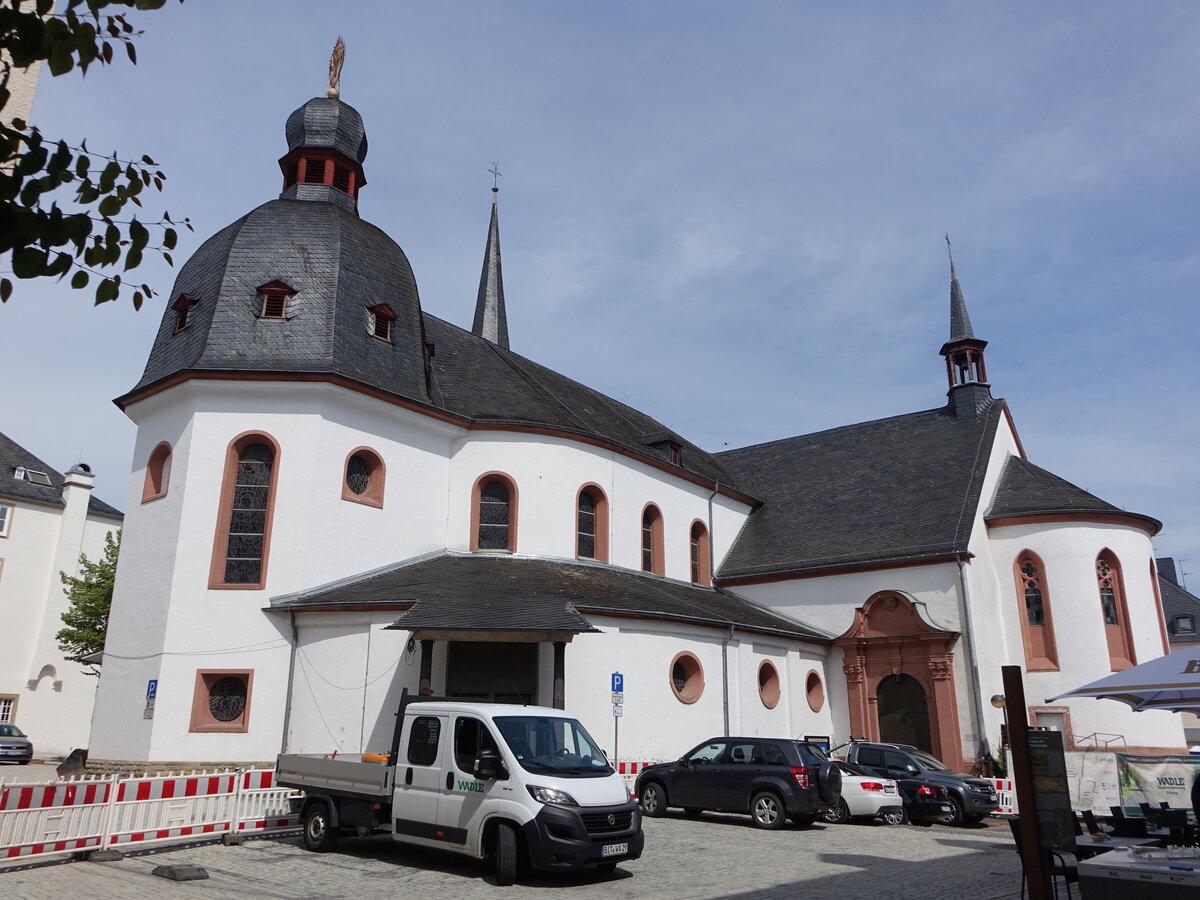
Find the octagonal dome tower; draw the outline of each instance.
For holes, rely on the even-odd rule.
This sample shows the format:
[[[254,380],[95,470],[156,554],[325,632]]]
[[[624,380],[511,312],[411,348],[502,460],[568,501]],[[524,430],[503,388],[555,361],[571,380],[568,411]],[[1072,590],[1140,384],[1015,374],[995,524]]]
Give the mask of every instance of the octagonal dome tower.
[[[289,150],[279,161],[284,178],[281,196],[260,206],[206,240],[181,269],[173,287],[142,378],[118,403],[124,406],[142,396],[189,378],[221,377],[340,377],[419,402],[430,402],[421,311],[415,278],[404,252],[385,232],[359,218],[357,199],[365,180],[362,165],[368,149],[361,114],[338,98],[312,98],[288,117],[285,131]]]

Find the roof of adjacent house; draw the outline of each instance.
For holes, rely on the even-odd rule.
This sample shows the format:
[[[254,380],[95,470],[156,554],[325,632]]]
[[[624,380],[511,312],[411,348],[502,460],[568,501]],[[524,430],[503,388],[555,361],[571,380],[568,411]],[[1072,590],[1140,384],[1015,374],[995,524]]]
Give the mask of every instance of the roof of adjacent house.
[[[23,500],[50,506],[66,507],[62,496],[64,475],[0,432],[0,498]],[[89,514],[121,520],[124,515],[117,509],[91,495],[89,499]],[[14,471],[20,467],[47,474],[50,485],[36,484],[14,476]]]
[[[586,619],[588,614],[675,620],[725,628],[729,625],[794,638],[823,641],[832,636],[781,616],[764,607],[727,592],[591,562],[494,554],[444,551],[295,594],[272,598],[270,609],[303,610],[376,607],[406,609],[395,624],[401,628],[452,631],[553,631],[575,633],[598,630]]]
[[[1090,515],[1118,515],[1142,520],[1157,533],[1161,528],[1161,522],[1148,516],[1123,510],[1023,458],[1010,457],[1006,463],[991,507],[985,515],[988,521],[1021,516]]]
[[[1157,558],[1158,585],[1162,602],[1164,616],[1171,641],[1181,643],[1200,643],[1200,634],[1197,630],[1200,626],[1200,598],[1191,593],[1179,583],[1174,558]],[[1178,617],[1190,616],[1192,629],[1188,631],[1179,629]]]
[[[946,407],[862,423],[716,454],[743,489],[764,501],[747,523],[718,572],[720,580],[813,572],[863,565],[917,561],[966,552],[988,456],[1003,409],[1003,401],[995,401],[977,417],[957,417]]]

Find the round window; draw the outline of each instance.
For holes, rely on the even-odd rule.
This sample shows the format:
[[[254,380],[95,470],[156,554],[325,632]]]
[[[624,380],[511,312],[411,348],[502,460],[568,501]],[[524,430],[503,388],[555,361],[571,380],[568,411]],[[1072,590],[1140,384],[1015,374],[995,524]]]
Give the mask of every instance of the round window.
[[[350,491],[357,495],[363,495],[367,490],[370,483],[370,465],[363,454],[355,453],[347,463],[346,478],[346,483]]]
[[[694,654],[687,652],[681,652],[674,657],[670,666],[670,684],[675,695],[682,702],[690,704],[699,699],[704,689],[703,669],[699,660]]]
[[[781,696],[780,679],[777,668],[772,662],[764,660],[760,665],[758,671],[758,690],[761,701],[769,710],[776,707]]]
[[[825,700],[825,691],[823,683],[819,674],[814,669],[808,673],[805,684],[807,701],[812,711],[819,712],[823,708]]]
[[[208,704],[210,714],[217,722],[232,722],[240,718],[245,709],[247,693],[246,683],[243,679],[233,676],[225,676],[214,682],[209,692]]]

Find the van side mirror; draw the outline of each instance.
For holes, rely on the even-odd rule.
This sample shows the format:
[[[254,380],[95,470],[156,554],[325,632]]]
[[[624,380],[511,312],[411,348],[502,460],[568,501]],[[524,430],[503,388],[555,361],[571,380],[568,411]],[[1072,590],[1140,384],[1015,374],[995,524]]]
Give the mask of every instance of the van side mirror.
[[[507,777],[498,753],[493,750],[486,749],[480,751],[474,762],[473,774],[476,779],[483,780],[489,780],[501,777],[502,773]]]

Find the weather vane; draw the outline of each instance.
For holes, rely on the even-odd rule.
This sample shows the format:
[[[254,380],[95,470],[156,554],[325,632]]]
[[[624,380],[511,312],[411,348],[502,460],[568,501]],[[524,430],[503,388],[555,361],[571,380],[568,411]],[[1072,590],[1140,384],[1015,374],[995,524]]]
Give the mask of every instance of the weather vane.
[[[951,243],[947,232],[945,238],[947,244],[948,250],[951,266],[953,269],[953,261]]]
[[[498,166],[499,166],[498,162],[494,161],[492,163],[492,168],[488,170],[493,176],[493,187],[492,189],[493,193],[498,193],[498,179],[502,174],[499,170]]]
[[[338,87],[340,82],[341,72],[345,57],[345,44],[343,38],[339,35],[332,51],[329,66],[329,86],[326,92],[327,97],[337,99],[340,95]]]

